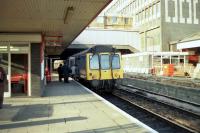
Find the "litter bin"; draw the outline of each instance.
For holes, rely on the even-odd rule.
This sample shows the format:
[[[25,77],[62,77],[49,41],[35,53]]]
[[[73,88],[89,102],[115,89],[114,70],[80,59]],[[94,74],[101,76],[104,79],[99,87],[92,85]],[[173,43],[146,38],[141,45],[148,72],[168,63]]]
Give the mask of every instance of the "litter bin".
[[[4,83],[5,77],[5,73],[2,67],[0,67],[0,110],[3,106],[3,102],[4,92]]]

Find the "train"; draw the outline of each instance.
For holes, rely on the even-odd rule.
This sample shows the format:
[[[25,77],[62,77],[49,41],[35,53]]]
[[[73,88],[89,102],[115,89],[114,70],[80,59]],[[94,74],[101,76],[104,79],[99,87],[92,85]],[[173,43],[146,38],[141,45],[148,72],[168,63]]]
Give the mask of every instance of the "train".
[[[116,80],[119,80],[123,78],[123,72],[122,59],[120,51],[119,51],[112,46],[98,45],[81,52],[71,56],[68,58],[69,64],[68,64],[72,71],[71,76],[73,78],[77,80],[81,80],[88,83],[90,87],[91,88],[95,90],[100,91],[112,92],[115,85]]]

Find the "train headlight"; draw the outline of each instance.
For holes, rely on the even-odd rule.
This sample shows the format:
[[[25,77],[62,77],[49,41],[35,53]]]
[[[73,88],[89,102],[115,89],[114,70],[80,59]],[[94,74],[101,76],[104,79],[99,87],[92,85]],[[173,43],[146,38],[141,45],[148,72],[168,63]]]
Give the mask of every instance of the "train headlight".
[[[118,77],[119,76],[118,73],[115,73],[115,77]]]
[[[97,78],[95,74],[94,76],[93,74],[92,79],[96,79]]]

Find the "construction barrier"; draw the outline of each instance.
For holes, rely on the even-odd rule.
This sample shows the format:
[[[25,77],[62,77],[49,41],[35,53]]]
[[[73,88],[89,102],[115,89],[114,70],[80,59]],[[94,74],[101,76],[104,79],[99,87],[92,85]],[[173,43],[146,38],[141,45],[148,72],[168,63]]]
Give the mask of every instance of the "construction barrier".
[[[165,64],[163,67],[163,76],[173,76],[174,74],[174,64]]]

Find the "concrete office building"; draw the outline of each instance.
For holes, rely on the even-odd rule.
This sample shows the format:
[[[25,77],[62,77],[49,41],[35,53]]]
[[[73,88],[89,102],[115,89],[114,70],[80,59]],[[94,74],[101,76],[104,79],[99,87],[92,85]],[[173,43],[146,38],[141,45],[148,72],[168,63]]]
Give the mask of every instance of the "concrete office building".
[[[176,41],[196,32],[200,31],[200,0],[115,0],[105,11],[105,15],[116,14],[120,14],[121,16],[125,15],[126,16],[133,16],[133,29],[139,31],[141,38],[141,51],[176,51],[176,46],[170,46],[170,42]]]

